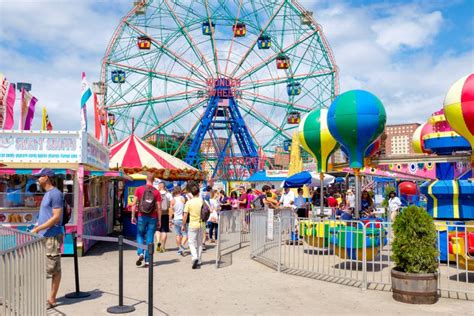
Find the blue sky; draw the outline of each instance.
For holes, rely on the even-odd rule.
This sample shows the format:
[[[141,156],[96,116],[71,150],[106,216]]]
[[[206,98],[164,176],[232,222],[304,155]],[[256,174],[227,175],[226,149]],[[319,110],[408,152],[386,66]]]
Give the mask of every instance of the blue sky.
[[[389,123],[422,122],[432,113],[442,107],[443,98],[450,85],[459,78],[474,71],[474,0],[377,1],[373,0],[300,0],[301,5],[314,12],[314,18],[320,23],[334,53],[340,72],[341,91],[359,88],[371,91],[381,98],[386,107]],[[65,0],[0,0],[0,71],[13,82],[24,81],[33,83],[33,93],[48,110],[50,118],[56,129],[79,129],[80,123],[79,108],[81,71],[86,71],[89,83],[99,80],[101,60],[113,32],[120,20],[132,6],[133,0],[110,1],[100,0],[69,1]],[[39,109],[33,127],[40,128]]]

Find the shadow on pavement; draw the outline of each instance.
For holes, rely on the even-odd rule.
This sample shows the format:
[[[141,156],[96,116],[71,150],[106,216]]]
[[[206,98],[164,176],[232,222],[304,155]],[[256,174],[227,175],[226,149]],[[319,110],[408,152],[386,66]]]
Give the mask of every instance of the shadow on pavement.
[[[450,276],[449,279],[452,281],[458,281],[463,282],[474,283],[474,272],[461,272],[461,273]]]
[[[91,291],[87,291],[87,293],[90,293],[90,296],[84,298],[72,299],[67,298],[64,296],[60,297],[57,299],[58,305],[58,307],[66,305],[71,305],[85,301],[93,300],[102,297],[102,296],[104,292],[98,289],[95,289]]]
[[[154,267],[164,265],[172,264],[181,261],[178,259],[173,259],[169,260],[154,260],[153,265]]]

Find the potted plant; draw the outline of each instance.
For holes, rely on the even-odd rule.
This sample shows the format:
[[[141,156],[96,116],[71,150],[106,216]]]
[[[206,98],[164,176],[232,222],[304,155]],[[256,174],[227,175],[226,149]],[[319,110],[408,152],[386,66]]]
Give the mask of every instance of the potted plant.
[[[395,265],[391,272],[393,298],[398,301],[407,303],[418,304],[432,304],[438,301],[438,289],[437,285],[438,275],[437,271],[438,267],[438,252],[436,246],[436,229],[432,218],[425,209],[415,206],[409,206],[402,211],[397,217],[393,225],[394,234],[395,238],[392,245],[392,255]]]

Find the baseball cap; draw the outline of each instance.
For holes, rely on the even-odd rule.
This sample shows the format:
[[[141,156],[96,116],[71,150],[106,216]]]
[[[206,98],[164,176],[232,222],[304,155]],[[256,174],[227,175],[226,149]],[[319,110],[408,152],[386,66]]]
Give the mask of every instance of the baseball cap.
[[[38,177],[44,176],[53,177],[55,176],[55,172],[52,169],[48,168],[43,168],[38,172],[33,174],[33,176]]]

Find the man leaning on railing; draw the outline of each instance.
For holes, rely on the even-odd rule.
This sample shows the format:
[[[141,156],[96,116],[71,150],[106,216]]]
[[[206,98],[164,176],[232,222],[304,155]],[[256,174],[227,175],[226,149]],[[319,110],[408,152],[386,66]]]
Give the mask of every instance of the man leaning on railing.
[[[33,228],[31,232],[43,236],[46,250],[47,262],[46,266],[47,274],[52,275],[52,282],[51,291],[47,303],[48,309],[55,307],[57,305],[56,298],[60,284],[61,276],[61,246],[63,238],[63,229],[61,225],[62,220],[63,202],[63,195],[52,183],[52,178],[56,175],[52,169],[45,168],[33,175],[38,177],[38,182],[45,192],[40,206],[39,217],[37,225]]]

